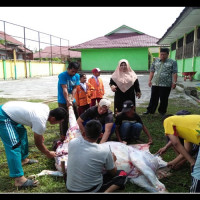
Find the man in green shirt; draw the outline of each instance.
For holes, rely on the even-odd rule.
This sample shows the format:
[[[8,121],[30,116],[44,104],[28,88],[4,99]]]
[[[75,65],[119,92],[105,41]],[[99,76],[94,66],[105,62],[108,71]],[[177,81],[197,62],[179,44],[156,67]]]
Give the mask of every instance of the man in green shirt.
[[[151,96],[149,104],[147,108],[147,110],[144,114],[154,114],[157,108],[160,99],[160,104],[158,108],[158,112],[163,116],[167,111],[168,104],[168,100],[171,90],[171,88],[174,89],[176,88],[177,76],[177,62],[169,58],[168,59],[169,53],[169,49],[167,48],[161,48],[160,53],[160,58],[156,59],[155,60],[152,64],[150,71],[149,79],[148,84],[150,88],[151,86]]]

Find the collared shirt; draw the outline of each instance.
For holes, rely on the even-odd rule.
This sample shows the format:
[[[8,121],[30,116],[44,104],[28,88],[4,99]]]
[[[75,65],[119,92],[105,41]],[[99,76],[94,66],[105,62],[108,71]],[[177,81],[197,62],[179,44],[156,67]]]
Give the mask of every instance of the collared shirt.
[[[160,58],[157,58],[152,64],[150,70],[150,71],[155,73],[154,74],[152,81],[152,85],[154,86],[171,87],[172,83],[172,75],[176,73],[177,73],[177,62],[169,58],[163,63]]]

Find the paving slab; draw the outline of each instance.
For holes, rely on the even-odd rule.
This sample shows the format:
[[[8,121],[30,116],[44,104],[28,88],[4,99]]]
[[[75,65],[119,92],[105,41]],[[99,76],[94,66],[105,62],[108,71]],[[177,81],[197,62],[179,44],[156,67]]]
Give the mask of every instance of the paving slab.
[[[33,99],[42,99],[46,101],[57,100],[57,91],[58,75],[55,76],[30,78],[26,78],[17,80],[4,80],[0,81],[0,98],[15,98],[24,100]],[[195,87],[200,86],[200,81],[192,81],[186,80],[185,82],[183,77],[178,77],[178,84],[176,89],[171,91],[169,99],[172,99],[181,97],[186,99],[186,100],[190,101],[196,105],[199,105],[194,99],[189,96],[185,94],[184,90],[188,87]],[[151,89],[148,85],[148,80],[149,74],[137,74],[141,89],[142,95],[140,99],[136,99],[136,107],[144,103],[148,103],[150,98]],[[105,97],[113,101],[114,95],[109,86],[110,79],[112,74],[101,74],[100,78],[101,77],[103,81],[105,89]],[[91,74],[87,74],[88,80],[91,76]]]

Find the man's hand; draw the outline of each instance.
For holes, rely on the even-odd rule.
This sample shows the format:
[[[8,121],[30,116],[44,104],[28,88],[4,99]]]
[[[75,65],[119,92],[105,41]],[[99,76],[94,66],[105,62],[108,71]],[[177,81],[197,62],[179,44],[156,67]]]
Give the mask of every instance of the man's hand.
[[[114,162],[118,159],[117,158],[113,152],[112,153],[112,154]]]
[[[46,153],[47,158],[53,158],[57,156],[56,152],[52,151],[48,151],[50,152],[47,154]]]

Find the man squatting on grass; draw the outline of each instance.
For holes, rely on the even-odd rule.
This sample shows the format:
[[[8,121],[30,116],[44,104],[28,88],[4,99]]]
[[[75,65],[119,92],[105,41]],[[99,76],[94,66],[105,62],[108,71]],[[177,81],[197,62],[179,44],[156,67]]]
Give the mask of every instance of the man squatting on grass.
[[[199,145],[200,141],[199,132],[200,115],[177,115],[175,116],[165,116],[167,117],[163,119],[163,124],[165,132],[165,135],[169,137],[170,141],[172,144],[180,154],[173,160],[169,162],[168,161],[168,166],[174,166],[178,163],[184,158],[190,163],[192,171],[191,175],[192,177],[192,185],[190,188],[190,192],[193,193],[200,192],[200,155],[199,151],[196,160],[192,157],[189,153],[193,144]],[[179,137],[184,139],[184,146],[180,143]]]
[[[48,150],[44,144],[44,140],[43,135],[46,129],[46,124],[48,120],[50,124],[57,124],[63,121],[67,114],[64,108],[57,108],[51,111],[47,105],[41,103],[37,103],[18,101],[11,101],[0,106],[0,137],[2,140],[5,148],[8,165],[10,177],[15,178],[15,185],[19,188],[32,187],[37,185],[38,181],[35,181],[25,178],[22,166],[24,164],[31,164],[37,162],[38,160],[28,159],[28,142],[27,131],[23,125],[31,127],[34,134],[34,141],[37,148],[50,159],[56,156],[56,152]]]

